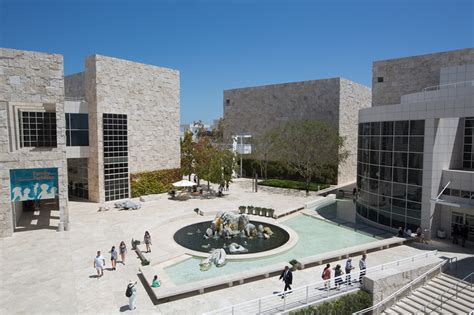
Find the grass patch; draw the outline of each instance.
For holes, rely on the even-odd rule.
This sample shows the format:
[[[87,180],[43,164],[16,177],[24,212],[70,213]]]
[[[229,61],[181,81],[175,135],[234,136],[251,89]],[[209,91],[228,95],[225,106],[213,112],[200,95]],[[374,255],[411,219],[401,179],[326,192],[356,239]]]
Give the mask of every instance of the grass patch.
[[[277,179],[269,179],[258,183],[260,185],[274,187],[282,188],[286,188],[300,190],[306,190],[306,186],[305,182],[291,180]],[[321,183],[317,183],[313,182],[310,185],[309,190],[312,191],[316,191],[324,189],[330,187],[330,185]]]
[[[290,312],[290,315],[315,315],[322,314],[320,315],[335,314],[350,314],[372,306],[372,295],[365,291],[359,291],[356,293],[343,296],[335,300],[329,302],[325,302],[316,306],[311,306],[307,308],[296,311]]]

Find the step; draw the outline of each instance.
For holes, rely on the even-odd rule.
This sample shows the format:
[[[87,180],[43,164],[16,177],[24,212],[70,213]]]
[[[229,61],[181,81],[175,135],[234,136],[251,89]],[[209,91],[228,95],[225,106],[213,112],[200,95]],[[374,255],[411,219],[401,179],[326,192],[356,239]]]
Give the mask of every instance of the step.
[[[469,283],[453,277],[446,275],[442,274],[432,279],[433,280],[437,279],[437,282],[442,283],[446,286],[449,287],[453,286],[457,284],[458,284],[465,287],[468,286],[469,288]],[[472,291],[469,293],[473,293]]]
[[[413,295],[410,295],[401,300],[403,302],[409,305],[418,311],[416,312],[419,313],[423,313],[424,308],[423,307],[424,303],[428,303],[427,302]]]
[[[397,315],[402,314],[398,312],[391,308],[388,308],[387,310],[386,308],[382,314],[391,315]]]
[[[397,303],[397,306],[404,310],[404,314],[410,313],[411,314],[418,314],[419,312],[420,311],[413,307],[411,305],[404,302],[405,300],[404,298]]]
[[[446,293],[446,291],[442,291],[442,287],[439,284],[435,283],[437,284],[433,284],[420,288],[421,291],[428,295],[433,299],[439,300],[440,296],[445,292],[445,297],[450,297],[449,299],[461,304],[465,305],[467,307],[471,306],[472,304],[470,301],[474,300],[473,299],[462,291],[458,292],[458,299],[454,296],[449,296],[454,293],[454,290],[450,290],[450,291]]]
[[[430,296],[429,296],[424,292],[420,290],[413,292],[413,296],[415,296],[421,300],[425,301],[427,307],[427,311],[431,311],[437,308],[437,305],[431,304],[430,304],[433,300],[434,299]],[[423,304],[423,310],[426,309],[424,308],[425,304]]]
[[[399,314],[403,315],[407,314],[408,311],[408,313],[410,312],[405,309],[400,307],[399,304],[401,302],[396,303],[398,304],[392,306],[391,309],[392,310]]]
[[[455,289],[444,286],[443,285],[442,283],[437,282],[433,282],[424,287],[428,287],[438,296],[432,296],[438,299],[441,294],[444,294],[444,296],[448,296],[455,293]],[[474,300],[474,296],[471,296],[470,292],[466,290],[461,290],[459,291],[458,292],[458,299],[463,300]]]
[[[453,283],[453,284],[459,282],[459,281],[465,284],[469,284],[468,282],[457,278],[443,273],[436,277],[438,278],[442,278],[447,281]]]
[[[443,302],[443,310],[446,311],[450,312],[454,314],[458,314],[469,313],[469,308],[464,305],[460,304],[457,303],[457,301],[449,300],[445,302]],[[430,309],[435,309],[438,311],[436,312],[441,312],[441,308],[437,308],[442,304],[439,300],[432,298],[428,299],[427,298],[428,303],[432,303],[429,306]],[[427,295],[427,293],[428,289],[424,287],[418,290],[418,292],[417,296],[419,296],[419,294],[423,294]]]

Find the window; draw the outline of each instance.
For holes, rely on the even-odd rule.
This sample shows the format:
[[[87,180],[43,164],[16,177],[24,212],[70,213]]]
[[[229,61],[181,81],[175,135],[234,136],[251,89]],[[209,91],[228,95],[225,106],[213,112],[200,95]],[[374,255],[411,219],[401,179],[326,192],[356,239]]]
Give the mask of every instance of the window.
[[[230,105],[230,99],[226,99],[226,105]]]
[[[104,163],[105,198],[106,201],[128,198],[129,196],[128,163],[128,142],[127,119],[127,115],[119,114],[109,114],[103,113],[103,129]]]
[[[378,83],[380,83],[384,82],[384,78],[382,77],[378,77],[377,80]]]
[[[464,141],[463,164],[463,168],[468,169],[474,169],[474,152],[473,148],[474,148],[473,142],[474,134],[474,117],[467,117],[466,119],[465,117],[464,132]]]
[[[20,112],[20,147],[57,147],[57,137],[56,112]]]
[[[66,113],[66,146],[89,146],[88,118],[88,114],[74,114]]]

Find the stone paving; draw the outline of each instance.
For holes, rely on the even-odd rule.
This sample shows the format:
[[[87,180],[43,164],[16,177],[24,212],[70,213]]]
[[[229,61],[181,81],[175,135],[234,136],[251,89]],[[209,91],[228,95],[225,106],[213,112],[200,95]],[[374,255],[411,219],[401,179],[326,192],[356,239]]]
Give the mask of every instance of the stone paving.
[[[170,243],[170,239],[160,234],[168,224],[182,217],[197,216],[192,210],[197,207],[206,211],[219,210],[236,210],[239,205],[251,205],[278,209],[293,208],[309,200],[304,197],[271,194],[267,192],[250,193],[248,183],[238,182],[230,186],[229,195],[221,198],[203,200],[171,201],[164,195],[158,200],[144,203],[142,209],[135,211],[121,211],[114,209],[103,212],[96,212],[100,205],[93,203],[70,202],[71,231],[59,233],[50,229],[33,229],[15,233],[12,237],[0,239],[0,314],[84,314],[95,313],[108,314],[128,311],[125,290],[128,280],[138,281],[137,273],[141,265],[135,254],[130,248],[130,239],[135,238],[142,239],[145,230],[150,230],[152,237],[152,252],[147,254],[153,265],[180,256],[177,246]],[[197,314],[217,308],[266,295],[281,289],[281,282],[276,278],[267,279],[155,306],[151,302],[140,282],[138,286],[137,309],[133,312],[138,314],[161,313]],[[123,239],[129,248],[126,265],[118,264],[116,271],[104,271],[104,277],[96,279],[93,259],[97,250],[101,250],[106,261],[106,267],[110,267],[109,252],[112,245],[117,245]],[[369,254],[368,266],[416,254],[428,249],[426,245],[416,245],[420,248],[405,246]],[[295,286],[319,280],[321,266],[295,272]],[[445,245],[445,251],[458,251],[453,254],[459,257],[473,257],[474,251],[464,254],[460,252],[460,247],[452,247]],[[165,281],[158,290],[167,290]],[[45,222],[39,216],[37,222]],[[54,212],[47,215],[54,218]]]

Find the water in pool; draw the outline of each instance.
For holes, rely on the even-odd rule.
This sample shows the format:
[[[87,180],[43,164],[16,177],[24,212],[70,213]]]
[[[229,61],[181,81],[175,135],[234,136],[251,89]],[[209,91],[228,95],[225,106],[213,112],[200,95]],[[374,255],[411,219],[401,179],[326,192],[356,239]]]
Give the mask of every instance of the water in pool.
[[[297,233],[299,238],[297,244],[290,250],[281,254],[263,258],[249,260],[233,261],[227,261],[226,265],[220,268],[213,266],[207,271],[200,271],[199,264],[202,258],[191,258],[172,266],[165,268],[165,270],[171,280],[177,285],[230,274],[278,263],[286,264],[292,259],[296,259],[324,253],[348,247],[367,243],[378,240],[372,237],[310,217],[303,215],[299,215],[280,223],[291,228]]]

